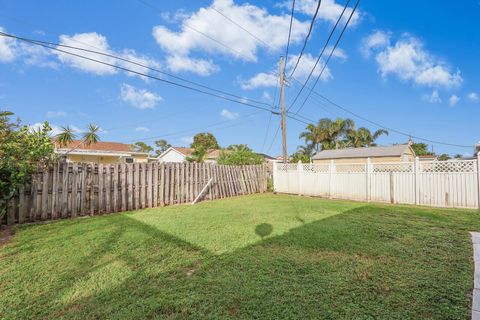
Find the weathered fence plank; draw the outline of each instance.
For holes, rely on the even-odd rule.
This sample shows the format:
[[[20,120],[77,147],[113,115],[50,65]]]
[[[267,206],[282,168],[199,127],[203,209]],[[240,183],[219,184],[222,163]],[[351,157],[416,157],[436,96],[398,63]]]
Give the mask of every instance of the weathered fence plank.
[[[24,223],[39,220],[49,220],[87,215],[94,215],[152,207],[176,204],[190,203],[195,200],[208,181],[213,181],[199,200],[218,199],[264,191],[265,171],[259,166],[229,166],[206,163],[160,163],[109,164],[66,163],[62,162],[42,169],[33,175],[30,183],[20,188],[18,196],[10,204],[6,219],[7,223]]]

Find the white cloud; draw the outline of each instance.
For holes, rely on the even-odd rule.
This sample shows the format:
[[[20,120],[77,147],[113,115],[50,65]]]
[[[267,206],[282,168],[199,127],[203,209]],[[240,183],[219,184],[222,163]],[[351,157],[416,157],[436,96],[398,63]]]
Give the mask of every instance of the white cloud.
[[[343,4],[338,4],[333,0],[322,0],[318,13],[317,18],[325,20],[330,22],[335,23],[343,10],[344,6]],[[318,4],[318,0],[297,0],[295,4],[295,9],[297,12],[301,12],[308,15],[313,15],[315,12]],[[354,14],[350,22],[350,25],[356,25],[360,20],[360,15],[358,9]],[[342,21],[345,23],[354,8],[348,7],[345,11]],[[291,1],[286,1],[281,5],[282,7],[291,8]]]
[[[463,80],[460,74],[460,71],[452,72],[448,66],[425,49],[423,43],[414,37],[404,34],[396,43],[392,44],[385,32],[382,37],[377,30],[374,34],[364,39],[363,44],[363,50],[370,53],[375,52],[375,59],[379,67],[379,71],[384,78],[392,74],[404,81],[410,81],[418,85],[436,88],[440,87],[449,88],[459,86]],[[377,38],[376,41],[371,39]]]
[[[442,101],[442,100],[439,95],[438,90],[433,90],[431,94],[425,96],[425,100],[431,103],[441,103]]]
[[[362,40],[361,48],[360,48],[362,53],[365,57],[369,57],[374,49],[383,48],[387,47],[390,43],[390,39],[391,35],[390,33],[379,30],[378,30],[363,39]]]
[[[155,108],[158,102],[162,102],[163,98],[156,94],[148,91],[144,89],[138,89],[130,85],[126,84],[122,84],[120,90],[121,91],[120,96],[123,101],[127,102],[136,108],[141,109],[150,109]]]
[[[223,109],[220,114],[223,117],[227,119],[237,119],[239,117],[239,113],[230,111],[227,109]]]
[[[136,133],[137,132],[141,132],[146,133],[150,131],[150,129],[146,127],[139,127],[135,128]]]
[[[192,72],[203,76],[207,76],[219,70],[219,67],[210,60],[190,58],[182,55],[172,55],[167,57],[166,63],[170,71],[177,72]]]
[[[252,78],[245,80],[240,79],[240,86],[245,90],[250,90],[259,88],[276,87],[279,78],[276,72],[273,71],[269,73],[261,72],[253,76]],[[296,70],[294,76],[297,79],[303,80],[307,78],[315,64],[317,57],[312,56],[310,53],[304,53]],[[288,60],[285,72],[286,75],[289,75],[293,69],[295,65],[299,55],[292,54]],[[326,82],[333,78],[328,65],[323,72],[320,80]],[[313,78],[318,77],[324,65],[323,59],[321,59],[312,75]],[[338,56],[333,56],[342,59],[343,55],[341,54]]]
[[[16,57],[16,50],[17,44],[15,39],[10,38],[2,36],[0,36],[0,62],[9,62],[13,61]],[[5,31],[1,26],[0,29],[1,32],[5,32]]]
[[[470,101],[475,102],[477,102],[479,99],[479,95],[477,93],[473,92],[472,92],[468,94],[467,97]]]
[[[160,25],[154,27],[152,33],[156,41],[167,54],[166,65],[172,71],[178,71],[178,65],[172,63],[179,61],[190,61],[179,71],[189,71],[203,75],[207,74],[206,69],[211,73],[218,70],[218,68],[212,68],[212,62],[204,59],[194,59],[190,56],[196,52],[213,55],[221,54],[235,59],[252,62],[257,61],[257,53],[260,48],[266,49],[281,50],[286,43],[290,19],[289,14],[277,15],[271,15],[264,9],[247,3],[238,5],[231,0],[214,0],[210,7],[200,8],[197,12],[182,17],[182,23],[179,31],[173,31],[164,26]],[[291,38],[291,42],[296,43],[302,41],[308,29],[309,21],[302,22],[294,18]],[[221,12],[229,18],[242,24],[245,28],[265,41],[269,46],[257,40],[234,24],[228,22],[222,15],[218,14],[215,9]],[[218,42],[213,41],[207,38],[215,38]],[[204,67],[207,61],[210,68]],[[176,57],[174,60],[168,57]],[[198,64],[203,64],[199,68]]]
[[[241,80],[240,83],[242,89],[249,90],[264,87],[275,87],[276,84],[278,80],[278,76],[273,73],[266,73],[262,72],[257,74],[251,78],[247,80]]]
[[[449,102],[450,106],[454,106],[459,102],[460,98],[456,95],[452,95],[449,99]]]
[[[68,114],[66,112],[62,111],[48,111],[46,115],[47,118],[60,117],[64,117]]]
[[[60,126],[59,126],[49,123],[49,124],[51,128],[50,134],[52,137],[62,132],[63,130],[64,129]],[[41,122],[30,125],[29,124],[29,129],[33,131],[34,130],[39,130],[43,128],[43,123],[39,123]],[[81,132],[81,131],[78,127],[71,125],[69,125],[70,129],[75,133],[77,134]]]
[[[125,49],[118,51],[111,49],[106,37],[95,32],[89,33],[80,33],[72,36],[64,35],[60,35],[60,44],[78,47],[85,49],[97,51],[113,55],[119,56],[125,59],[131,60],[137,63],[151,67],[158,67],[159,63],[152,59],[138,54],[133,49]],[[60,61],[74,68],[90,73],[101,75],[109,75],[117,73],[119,71],[113,67],[60,52],[55,52]],[[92,53],[62,47],[61,50],[74,53],[106,63],[131,69],[134,71],[146,73],[149,71],[140,66],[138,66],[112,58]],[[131,72],[126,74],[133,75]]]
[[[73,56],[63,52],[54,51],[38,46],[13,39],[4,37],[0,37],[0,62],[11,62],[17,59],[21,58],[25,64],[40,67],[45,67],[57,69],[62,64],[90,73],[101,75],[109,75],[118,73],[118,70],[113,67],[96,62]],[[118,51],[111,49],[105,36],[93,32],[91,33],[82,33],[71,36],[67,35],[61,35],[59,39],[60,44],[92,50],[118,56],[152,68],[159,67],[159,63],[151,58],[137,54],[133,49],[125,49]],[[77,54],[106,63],[117,66],[125,67],[137,72],[148,73],[147,69],[143,67],[125,62],[112,58],[96,54],[63,47],[58,49],[68,52]],[[128,75],[133,76],[134,74],[127,72]],[[0,27],[0,32],[4,29]]]

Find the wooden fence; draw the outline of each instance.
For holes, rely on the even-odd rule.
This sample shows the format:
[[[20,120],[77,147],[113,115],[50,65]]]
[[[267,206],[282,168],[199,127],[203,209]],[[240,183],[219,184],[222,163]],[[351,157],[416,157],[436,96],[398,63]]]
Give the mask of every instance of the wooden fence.
[[[439,207],[480,208],[480,158],[475,160],[435,161],[419,161],[417,157],[414,162],[378,163],[335,163],[334,161],[324,164],[274,164],[274,192],[297,194],[345,199],[423,205]]]
[[[150,163],[116,164],[58,163],[35,174],[30,184],[20,189],[19,196],[11,202],[6,218],[6,224],[31,222],[89,215],[95,215],[192,202],[211,178],[212,182],[202,199],[210,200],[262,192],[267,190],[267,171],[264,165],[238,166],[230,166],[211,164],[185,163]]]

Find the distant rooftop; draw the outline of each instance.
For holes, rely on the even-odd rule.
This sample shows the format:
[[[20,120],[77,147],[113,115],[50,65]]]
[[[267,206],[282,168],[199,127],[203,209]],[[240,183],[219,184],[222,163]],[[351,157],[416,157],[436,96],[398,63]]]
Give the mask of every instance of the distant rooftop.
[[[384,157],[395,156],[400,156],[404,154],[409,148],[409,144],[398,144],[400,145],[385,146],[371,147],[351,148],[331,150],[325,150],[321,151],[314,155],[312,159],[316,160],[327,159],[352,158]]]

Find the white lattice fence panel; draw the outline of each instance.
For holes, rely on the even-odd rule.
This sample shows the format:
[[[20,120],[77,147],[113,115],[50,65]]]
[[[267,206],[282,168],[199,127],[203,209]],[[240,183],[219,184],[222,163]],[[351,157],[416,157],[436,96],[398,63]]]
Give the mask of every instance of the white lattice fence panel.
[[[458,160],[454,161],[436,161],[420,162],[420,172],[443,173],[473,173],[477,171],[477,165],[476,160]]]

